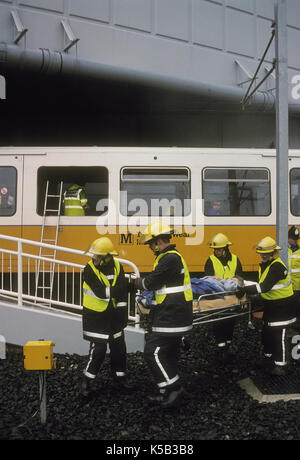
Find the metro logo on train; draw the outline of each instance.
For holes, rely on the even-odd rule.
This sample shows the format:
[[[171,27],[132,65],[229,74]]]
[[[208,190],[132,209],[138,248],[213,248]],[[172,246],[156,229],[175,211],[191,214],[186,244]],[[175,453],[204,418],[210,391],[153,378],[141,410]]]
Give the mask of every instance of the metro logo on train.
[[[258,258],[253,246],[267,234],[274,238],[276,234],[276,151],[268,149],[175,148],[53,147],[0,147],[0,188],[1,192],[0,215],[0,233],[42,242],[53,239],[54,228],[58,228],[57,245],[85,251],[90,242],[103,235],[108,235],[112,240],[120,257],[134,262],[141,272],[152,271],[153,257],[151,251],[139,244],[139,237],[144,227],[152,220],[163,220],[174,228],[173,241],[187,262],[190,272],[202,274],[205,262],[211,253],[208,243],[212,236],[220,232],[225,233],[233,244],[234,252],[239,256],[245,272],[257,271]],[[300,218],[300,150],[289,150],[289,225],[298,225]],[[76,215],[76,203],[69,201],[75,211],[66,216],[66,191],[75,184],[73,198],[84,191],[84,213]],[[86,257],[71,255],[69,261],[86,264]]]

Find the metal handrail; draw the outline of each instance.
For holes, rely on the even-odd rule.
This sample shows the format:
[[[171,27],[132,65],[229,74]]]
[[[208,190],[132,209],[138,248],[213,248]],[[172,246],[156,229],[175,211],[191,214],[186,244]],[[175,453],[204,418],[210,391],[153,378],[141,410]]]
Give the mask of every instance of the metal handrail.
[[[73,279],[74,277],[74,270],[79,271],[81,279],[81,273],[85,266],[77,263],[60,260],[23,252],[23,244],[50,249],[58,251],[81,256],[87,254],[83,251],[56,245],[38,242],[37,241],[0,234],[0,240],[5,240],[13,242],[17,244],[17,250],[0,249],[0,253],[10,255],[10,261],[9,274],[12,275],[11,266],[11,255],[16,256],[17,260],[17,290],[6,290],[2,284],[0,289],[0,293],[14,297],[17,297],[18,304],[22,305],[24,300],[35,302],[39,302],[38,306],[44,306],[43,303],[46,303],[56,307],[70,308],[76,310],[82,310],[82,305],[77,304],[48,298],[35,295],[25,294],[23,291],[23,260],[25,259],[38,261],[44,263],[49,263],[56,264],[58,268],[58,274],[60,274],[59,267],[62,266],[73,269]],[[115,259],[121,263],[127,265],[132,269],[134,273],[133,277],[140,277],[139,270],[133,262],[116,257]],[[133,316],[129,314],[129,319],[135,323],[136,327],[139,327],[139,315],[135,309]],[[2,259],[2,278],[3,276],[3,261]],[[72,298],[74,301],[74,288],[72,294]],[[30,263],[29,265],[28,277],[30,274]]]

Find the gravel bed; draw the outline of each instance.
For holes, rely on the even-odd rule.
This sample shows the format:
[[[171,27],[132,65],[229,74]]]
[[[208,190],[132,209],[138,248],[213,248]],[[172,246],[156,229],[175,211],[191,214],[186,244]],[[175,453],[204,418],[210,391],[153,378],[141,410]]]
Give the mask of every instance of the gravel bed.
[[[110,441],[157,440],[169,442],[200,440],[300,440],[300,401],[268,403],[260,403],[254,400],[240,388],[238,381],[255,374],[255,365],[261,349],[259,330],[248,330],[246,323],[242,322],[236,326],[233,345],[233,350],[236,355],[231,364],[225,365],[218,361],[216,345],[209,326],[196,326],[190,335],[191,347],[190,351],[182,351],[180,363],[183,381],[186,391],[180,406],[167,411],[149,405],[146,396],[155,390],[151,377],[143,360],[143,354],[139,352],[128,355],[128,367],[130,380],[136,384],[136,389],[130,393],[121,393],[112,388],[107,358],[101,372],[95,382],[96,398],[83,405],[79,395],[82,372],[87,358],[76,355],[57,355],[57,370],[47,371],[47,423],[42,426],[38,410],[39,400],[39,387],[38,371],[28,371],[24,369],[22,353],[8,352],[6,360],[0,360],[0,439],[47,440],[103,440]],[[300,380],[300,370],[293,370],[299,373]]]

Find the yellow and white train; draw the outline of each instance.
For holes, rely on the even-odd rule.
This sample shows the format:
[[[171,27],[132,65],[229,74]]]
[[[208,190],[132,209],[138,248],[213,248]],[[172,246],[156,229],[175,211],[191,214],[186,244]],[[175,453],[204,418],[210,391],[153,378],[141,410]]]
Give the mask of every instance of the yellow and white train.
[[[139,244],[139,231],[152,220],[162,219],[176,228],[173,240],[187,262],[191,273],[202,273],[206,259],[211,253],[208,243],[214,234],[222,232],[233,242],[232,251],[239,256],[245,272],[257,271],[258,258],[253,247],[265,235],[276,236],[276,151],[263,149],[178,148],[64,147],[0,147],[0,233],[38,241],[52,240],[51,232],[58,225],[57,245],[85,250],[92,241],[102,235],[110,236],[120,257],[134,262],[141,272],[151,271],[153,263],[153,255],[147,248]],[[290,150],[289,155],[289,225],[300,223],[300,150]],[[88,205],[84,216],[66,216],[62,207],[58,217],[58,206],[51,195],[62,195],[69,185],[78,183],[85,188]],[[70,260],[86,264],[86,259],[73,256]]]

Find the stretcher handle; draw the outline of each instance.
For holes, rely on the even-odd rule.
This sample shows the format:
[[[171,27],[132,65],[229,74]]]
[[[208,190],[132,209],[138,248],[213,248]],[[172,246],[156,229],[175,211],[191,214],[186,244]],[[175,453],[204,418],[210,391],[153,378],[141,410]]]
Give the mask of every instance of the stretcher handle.
[[[236,293],[238,291],[236,290],[234,291],[217,291],[213,293],[209,293],[200,295],[198,298],[198,300],[201,300],[202,297],[216,296],[219,295],[232,295]]]

